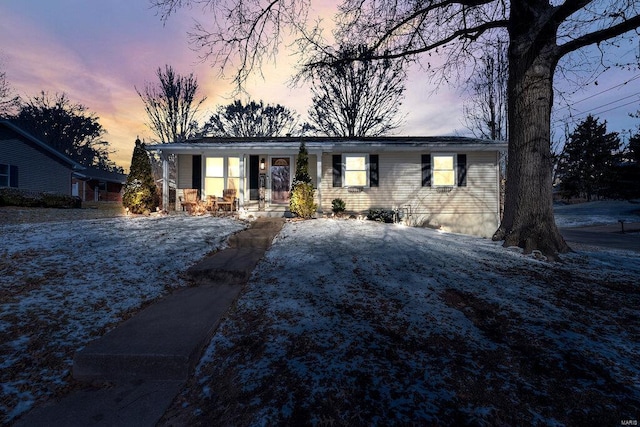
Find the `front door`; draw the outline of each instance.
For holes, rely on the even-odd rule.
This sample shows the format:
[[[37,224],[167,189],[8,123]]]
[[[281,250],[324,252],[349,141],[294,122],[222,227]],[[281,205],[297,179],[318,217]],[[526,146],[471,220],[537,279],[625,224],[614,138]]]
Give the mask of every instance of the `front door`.
[[[276,204],[289,204],[289,198],[291,178],[291,157],[271,157],[271,164],[270,172],[271,180],[271,203]]]

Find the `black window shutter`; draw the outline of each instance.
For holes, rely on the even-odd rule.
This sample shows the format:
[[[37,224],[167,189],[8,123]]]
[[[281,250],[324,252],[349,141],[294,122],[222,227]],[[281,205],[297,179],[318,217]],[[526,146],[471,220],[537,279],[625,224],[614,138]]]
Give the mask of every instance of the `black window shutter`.
[[[379,156],[373,154],[369,156],[369,177],[370,187],[379,187]]]
[[[201,193],[202,179],[202,155],[193,155],[192,158],[192,188],[197,189],[198,191],[198,197],[201,197]]]
[[[19,185],[18,180],[18,166],[14,165],[10,165],[9,168],[9,178],[10,182],[9,183],[9,187],[18,188]]]
[[[250,155],[249,160],[249,188],[250,186],[249,199],[252,200],[259,200],[259,155]]]
[[[465,187],[467,184],[467,154],[457,154],[457,163],[458,187]]]
[[[422,163],[422,187],[431,187],[431,154],[424,154],[421,161]]]
[[[332,155],[333,175],[333,187],[342,187],[342,155]]]

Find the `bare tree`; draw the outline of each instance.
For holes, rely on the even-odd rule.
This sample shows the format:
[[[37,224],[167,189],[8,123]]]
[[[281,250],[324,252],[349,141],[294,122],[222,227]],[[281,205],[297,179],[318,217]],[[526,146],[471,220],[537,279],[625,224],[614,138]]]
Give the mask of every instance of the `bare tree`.
[[[463,64],[490,41],[501,36],[509,41],[508,120],[509,146],[504,216],[494,239],[504,241],[505,246],[520,246],[527,253],[537,249],[552,259],[569,249],[555,225],[552,203],[552,163],[550,123],[554,76],[559,60],[569,54],[591,45],[602,47],[606,41],[637,30],[640,25],[640,2],[633,0],[411,0],[400,2],[393,0],[343,0],[337,20],[337,40],[347,40],[368,45],[367,53],[353,60],[388,60],[404,58],[418,58],[427,70],[435,68],[429,55],[436,54],[445,61],[439,75],[446,79],[463,68]],[[176,8],[195,3],[204,4],[216,11],[213,30],[207,30],[200,24],[196,29],[194,41],[223,66],[232,58],[238,60],[236,82],[242,84],[250,72],[259,66],[267,53],[275,54],[283,39],[284,27],[297,31],[306,65],[312,67],[346,61],[335,56],[324,46],[319,29],[304,27],[310,0],[279,0],[248,2],[237,0],[153,0],[165,20]]]
[[[506,43],[499,40],[495,46],[489,46],[488,51],[478,62],[479,68],[478,72],[473,72],[468,81],[470,95],[463,108],[465,125],[476,137],[494,140],[508,140],[507,131],[507,90],[508,72],[507,49]]]
[[[295,133],[300,118],[295,112],[279,104],[273,105],[262,102],[249,101],[245,106],[239,99],[230,104],[225,106],[219,106],[216,113],[212,115],[204,126],[200,133],[207,136],[236,137],[265,137],[284,136]]]
[[[344,137],[359,137],[383,135],[400,126],[401,122],[398,115],[405,88],[406,75],[402,62],[378,61],[350,61],[315,69],[311,72],[313,103],[308,112],[312,124],[321,132],[329,136]],[[341,47],[339,56],[350,58],[354,57],[353,48]],[[366,49],[362,46],[355,49]]]
[[[142,100],[149,119],[148,127],[155,133],[161,143],[182,142],[189,138],[197,129],[196,116],[199,108],[206,98],[196,99],[199,84],[193,74],[182,76],[176,73],[171,66],[165,64],[165,69],[159,68],[156,73],[159,82],[153,84],[147,83],[141,93],[136,87],[136,91]]]
[[[20,106],[20,96],[15,95],[7,79],[5,71],[0,70],[0,118],[7,118],[12,116],[16,114]]]

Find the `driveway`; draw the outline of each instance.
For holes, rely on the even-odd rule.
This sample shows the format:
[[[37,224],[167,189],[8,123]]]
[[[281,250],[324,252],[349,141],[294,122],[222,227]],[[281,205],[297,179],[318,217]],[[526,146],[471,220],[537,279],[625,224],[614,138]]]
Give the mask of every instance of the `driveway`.
[[[640,252],[640,223],[625,223],[624,228],[625,232],[621,233],[621,224],[565,228],[560,228],[561,234],[569,244],[574,243],[610,248],[628,250]]]

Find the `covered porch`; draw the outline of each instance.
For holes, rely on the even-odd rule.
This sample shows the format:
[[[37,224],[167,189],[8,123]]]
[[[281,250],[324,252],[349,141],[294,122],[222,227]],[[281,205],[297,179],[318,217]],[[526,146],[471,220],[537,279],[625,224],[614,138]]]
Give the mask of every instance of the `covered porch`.
[[[227,141],[214,144],[183,143],[152,146],[148,150],[158,152],[162,162],[162,206],[167,206],[171,210],[182,210],[186,190],[196,190],[198,200],[205,202],[212,199],[222,201],[224,192],[235,191],[235,200],[233,209],[256,213],[260,212],[262,216],[283,216],[288,210],[291,185],[295,175],[296,162],[301,140],[291,138],[281,139],[277,141],[268,141],[269,150],[265,150],[265,143],[241,141]],[[316,191],[315,197],[318,206],[322,206],[321,186],[323,166],[321,149],[312,149],[308,147],[309,157],[309,173]],[[169,165],[171,161],[175,162],[176,178],[176,198],[174,204],[169,201]]]

